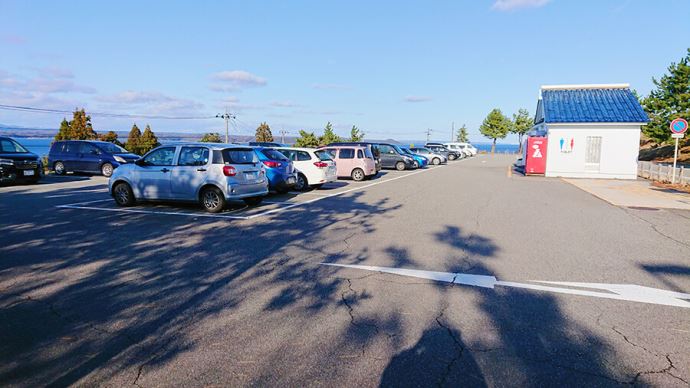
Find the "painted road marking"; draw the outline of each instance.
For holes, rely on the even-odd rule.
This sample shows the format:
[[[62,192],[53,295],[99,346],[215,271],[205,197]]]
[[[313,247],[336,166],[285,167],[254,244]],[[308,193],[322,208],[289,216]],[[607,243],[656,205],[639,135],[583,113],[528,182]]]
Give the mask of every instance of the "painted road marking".
[[[60,205],[55,206],[59,208],[74,209],[97,210],[115,212],[149,214],[153,214],[174,215],[192,217],[220,218],[243,220],[248,220],[282,212],[296,207],[310,204],[322,200],[361,190],[384,183],[393,181],[426,172],[449,166],[448,164],[443,166],[435,166],[431,168],[422,169],[407,173],[387,179],[382,179],[363,185],[353,185],[356,187],[327,194],[317,194],[320,196],[305,201],[289,203],[290,202],[275,202],[263,201],[263,203],[286,205],[277,208],[263,211],[256,214],[245,216],[204,213],[189,213],[170,211],[159,211],[142,209],[124,208],[103,208],[92,206],[82,206],[88,204],[109,201],[113,199],[105,199]],[[470,159],[465,159],[454,162],[455,165]],[[231,210],[245,210],[245,208]],[[224,213],[229,213],[229,210]]]
[[[531,281],[538,283],[570,287],[604,290],[609,292],[602,292],[569,288],[547,286],[543,285],[504,281],[497,280],[494,276],[441,272],[407,269],[358,265],[351,265],[327,263],[320,263],[324,265],[372,271],[458,284],[488,288],[492,289],[496,286],[500,286],[566,294],[645,303],[686,308],[690,308],[690,294],[671,291],[630,284],[583,283],[579,282]]]

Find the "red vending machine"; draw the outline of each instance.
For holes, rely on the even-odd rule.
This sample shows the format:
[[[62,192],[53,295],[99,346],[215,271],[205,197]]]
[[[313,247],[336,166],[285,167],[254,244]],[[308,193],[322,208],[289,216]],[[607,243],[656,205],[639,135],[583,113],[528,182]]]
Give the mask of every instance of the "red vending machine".
[[[527,146],[525,152],[525,175],[542,175],[545,173],[547,150],[547,137],[529,137],[527,140]]]

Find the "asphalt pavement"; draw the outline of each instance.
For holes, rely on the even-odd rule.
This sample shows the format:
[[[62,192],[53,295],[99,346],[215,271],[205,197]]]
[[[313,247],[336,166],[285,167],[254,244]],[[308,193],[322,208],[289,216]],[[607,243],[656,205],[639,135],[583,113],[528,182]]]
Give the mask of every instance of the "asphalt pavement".
[[[618,208],[560,179],[521,176],[510,171],[512,156],[482,156],[413,172],[391,172],[366,183],[345,181],[305,194],[269,197],[266,204],[252,210],[238,205],[217,217],[207,217],[197,206],[169,204],[139,205],[136,212],[120,212],[108,198],[105,178],[83,176],[49,177],[41,185],[0,187],[0,386],[134,385],[147,386],[660,386],[687,386],[690,379],[690,302],[685,297],[690,291],[690,210]]]

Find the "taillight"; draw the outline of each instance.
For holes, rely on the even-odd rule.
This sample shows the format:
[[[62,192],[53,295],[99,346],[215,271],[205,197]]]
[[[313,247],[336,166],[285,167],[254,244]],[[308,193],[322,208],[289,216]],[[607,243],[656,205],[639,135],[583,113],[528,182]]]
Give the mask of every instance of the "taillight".
[[[272,168],[276,168],[281,166],[281,164],[280,162],[270,161],[263,161],[262,163],[267,167]]]
[[[223,169],[223,174],[230,177],[235,176],[237,172],[234,166],[224,166]]]
[[[319,162],[315,162],[313,163],[316,167],[320,168],[324,168],[328,167],[328,164],[326,162],[320,161]]]

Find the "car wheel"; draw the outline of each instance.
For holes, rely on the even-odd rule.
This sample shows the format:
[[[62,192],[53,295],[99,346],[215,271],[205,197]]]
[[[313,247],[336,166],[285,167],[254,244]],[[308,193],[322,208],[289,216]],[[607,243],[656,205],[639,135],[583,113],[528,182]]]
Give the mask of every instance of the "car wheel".
[[[396,170],[401,171],[405,170],[405,163],[401,161],[400,161],[395,164],[395,166]]]
[[[415,160],[413,163],[413,167],[416,169],[420,167],[419,162]]]
[[[448,157],[449,161],[450,159],[451,161],[456,159],[456,156],[453,154],[449,154]]]
[[[300,191],[306,191],[309,187],[308,181],[306,177],[302,174],[298,174],[295,186],[294,185],[295,190]]]
[[[54,165],[54,170],[57,175],[64,175],[66,172],[65,166],[64,166],[63,162],[56,162]]]
[[[250,198],[246,198],[242,201],[244,201],[246,205],[251,206],[256,206],[260,204],[262,202],[263,198],[264,197],[252,197]]]
[[[365,179],[365,175],[363,170],[359,168],[357,168],[352,171],[351,176],[354,181],[361,181]]]
[[[115,201],[117,205],[125,207],[127,206],[131,206],[135,203],[135,199],[131,188],[128,183],[121,182],[116,184],[113,190],[113,196]]]
[[[202,190],[200,197],[200,201],[205,210],[211,213],[217,213],[223,210],[225,206],[225,198],[221,190],[216,187],[210,187]]]
[[[113,168],[112,164],[108,163],[104,163],[101,167],[101,171],[103,176],[108,177],[112,176],[113,172]]]
[[[432,163],[435,165],[439,165],[441,162],[439,158],[433,158]]]

